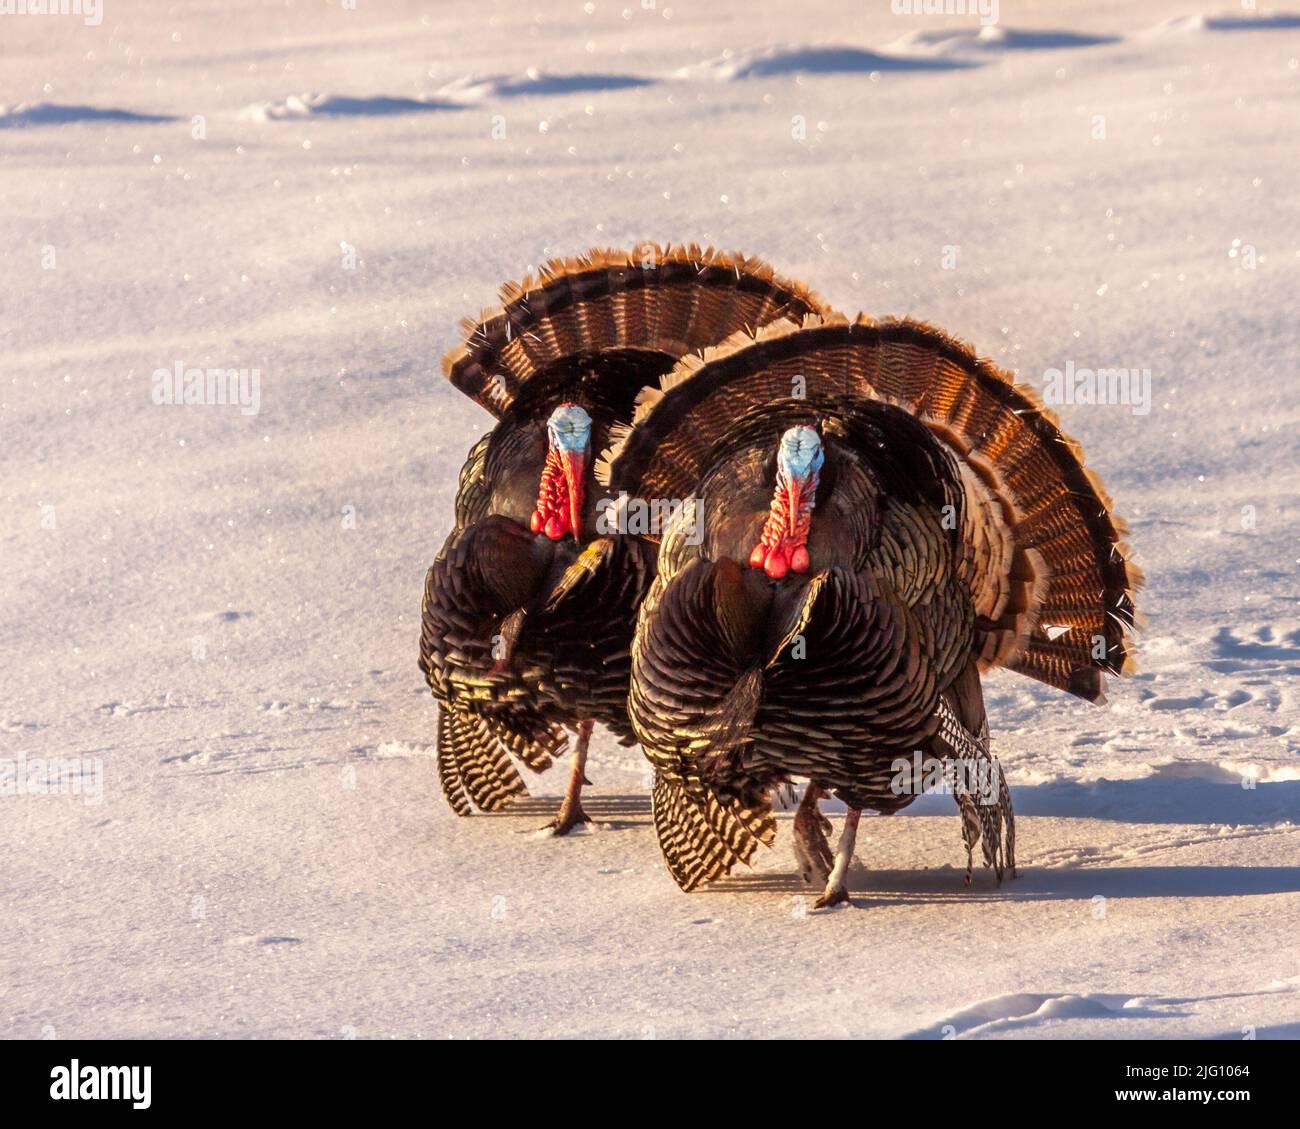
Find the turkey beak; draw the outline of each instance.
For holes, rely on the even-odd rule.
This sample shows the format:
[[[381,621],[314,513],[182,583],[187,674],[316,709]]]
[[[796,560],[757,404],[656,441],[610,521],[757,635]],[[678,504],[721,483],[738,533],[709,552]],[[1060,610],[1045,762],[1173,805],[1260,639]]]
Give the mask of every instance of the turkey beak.
[[[586,461],[586,451],[563,450],[560,459],[566,485],[569,510],[570,527],[575,540],[581,540],[581,517],[584,499],[584,485]]]

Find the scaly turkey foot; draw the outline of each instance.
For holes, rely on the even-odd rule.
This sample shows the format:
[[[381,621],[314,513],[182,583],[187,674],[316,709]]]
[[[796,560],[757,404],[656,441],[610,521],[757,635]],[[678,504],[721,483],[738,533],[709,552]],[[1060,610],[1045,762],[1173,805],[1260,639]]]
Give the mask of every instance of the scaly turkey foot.
[[[851,904],[847,890],[842,880],[837,884],[828,884],[827,888],[814,904],[813,909],[825,909],[841,904]]]
[[[541,829],[550,831],[552,835],[557,837],[565,835],[571,831],[580,823],[590,823],[591,819],[584,811],[580,802],[576,802],[571,805],[563,804],[558,815]]]
[[[578,723],[577,735],[570,776],[562,804],[557,817],[540,830],[550,830],[554,836],[564,836],[580,823],[592,822],[581,806],[581,789],[590,782],[585,775],[585,767],[590,739],[594,725],[589,719]]]
[[[844,828],[836,848],[833,865],[827,878],[824,892],[814,904],[814,909],[821,909],[850,902],[845,879],[852,858],[860,814],[860,809],[850,807],[847,811]]]

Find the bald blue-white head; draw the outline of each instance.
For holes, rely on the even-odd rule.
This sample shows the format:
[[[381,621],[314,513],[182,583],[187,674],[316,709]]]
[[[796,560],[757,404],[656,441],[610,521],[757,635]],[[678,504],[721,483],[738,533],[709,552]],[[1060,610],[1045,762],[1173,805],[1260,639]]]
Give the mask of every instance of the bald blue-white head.
[[[820,471],[825,459],[821,438],[814,428],[804,425],[789,428],[782,436],[778,453],[779,465],[788,477],[804,482]]]
[[[548,419],[547,428],[549,446],[563,453],[587,453],[591,440],[592,420],[587,411],[577,404],[565,403],[556,408]]]

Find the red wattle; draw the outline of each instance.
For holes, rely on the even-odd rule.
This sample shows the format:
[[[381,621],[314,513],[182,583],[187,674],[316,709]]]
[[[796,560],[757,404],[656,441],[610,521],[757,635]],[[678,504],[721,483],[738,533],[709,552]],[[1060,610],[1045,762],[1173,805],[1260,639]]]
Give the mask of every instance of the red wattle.
[[[759,541],[750,554],[749,562],[752,567],[761,568],[773,579],[780,579],[789,572],[804,573],[810,569],[810,557],[806,544],[809,533],[813,501],[817,484],[815,476],[808,482],[786,479],[783,472],[778,479],[768,515],[761,532]]]
[[[537,486],[537,507],[527,525],[535,533],[543,533],[553,541],[560,541],[571,533],[577,538],[577,533],[573,527],[573,515],[582,513],[582,474],[586,464],[579,455],[558,453],[553,447],[546,455],[546,464],[542,468],[542,480]]]

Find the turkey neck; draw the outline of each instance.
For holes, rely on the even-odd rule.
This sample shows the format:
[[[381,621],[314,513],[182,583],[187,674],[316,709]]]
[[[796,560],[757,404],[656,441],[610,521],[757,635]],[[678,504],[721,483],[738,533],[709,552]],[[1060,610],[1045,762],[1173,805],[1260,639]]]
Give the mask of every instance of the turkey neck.
[[[486,473],[492,483],[490,511],[519,522],[526,530],[536,507],[550,451],[544,417],[540,420],[507,420],[498,425],[488,453]],[[577,542],[583,545],[595,537],[597,506],[610,493],[599,484],[592,472],[596,455],[608,445],[611,421],[608,415],[597,416],[593,413],[592,435],[584,482],[581,534]],[[570,536],[565,538],[571,547],[575,540]]]
[[[729,453],[704,475],[700,488],[704,512],[704,553],[711,559],[730,558],[748,567],[750,554],[771,516],[778,474],[775,442],[754,442]],[[825,462],[819,473],[806,544],[811,559],[807,576],[834,566],[856,567],[872,545],[872,519],[877,509],[875,480],[860,458],[832,438],[824,443]],[[797,574],[772,583],[797,582]]]
[[[528,528],[537,503],[549,452],[545,422],[555,408],[566,402],[582,407],[592,419],[592,427],[584,485],[580,545],[595,536],[595,517],[600,500],[610,496],[593,475],[595,461],[610,444],[610,429],[615,421],[630,418],[637,393],[672,367],[672,355],[637,349],[610,349],[597,354],[579,353],[559,359],[533,375],[506,411],[494,431],[487,458],[486,475],[492,483],[491,511],[513,519]]]

